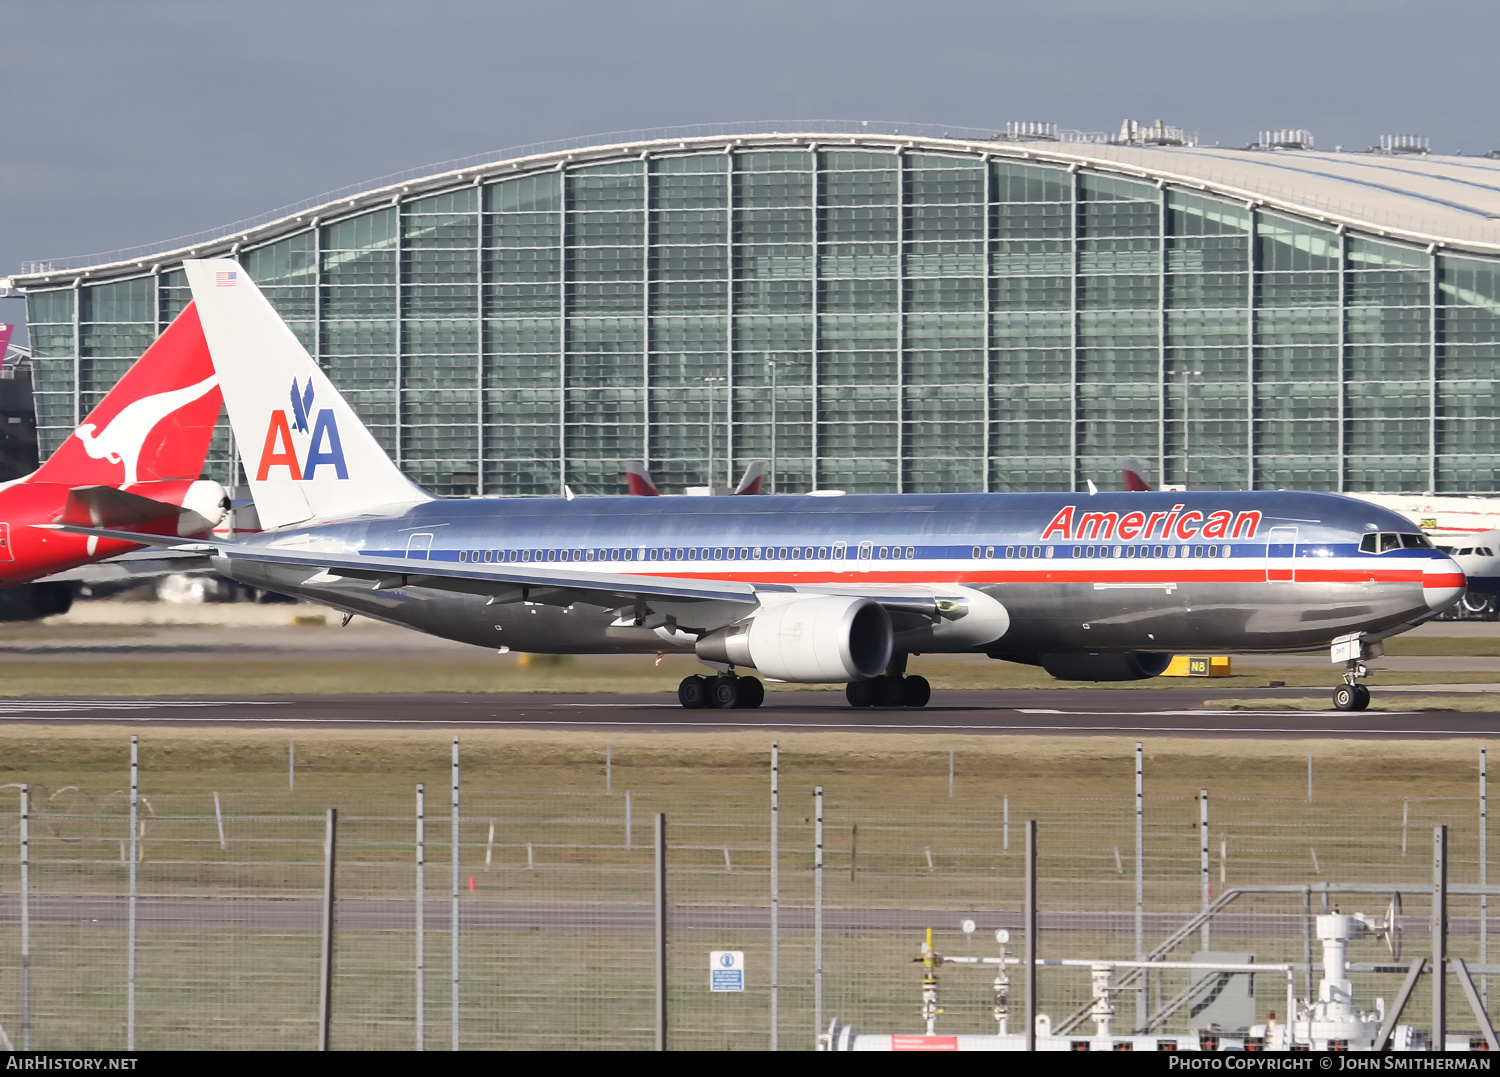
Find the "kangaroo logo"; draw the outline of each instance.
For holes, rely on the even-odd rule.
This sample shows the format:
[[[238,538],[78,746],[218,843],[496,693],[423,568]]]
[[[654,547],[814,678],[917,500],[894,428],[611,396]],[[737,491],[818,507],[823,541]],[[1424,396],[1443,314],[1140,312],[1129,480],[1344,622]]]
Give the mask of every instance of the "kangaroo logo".
[[[201,398],[217,384],[217,377],[212,375],[202,381],[180,389],[142,398],[132,402],[122,409],[99,431],[94,423],[82,423],[74,433],[89,457],[123,465],[125,473],[121,485],[131,485],[138,481],[139,459],[146,440],[158,423],[184,406]]]
[[[307,481],[314,478],[319,467],[326,465],[332,466],[338,479],[347,480],[348,472],[334,411],[328,408],[320,409],[313,419],[314,379],[310,376],[304,388],[294,376],[290,390],[290,417],[286,409],[271,412],[256,478],[257,483],[266,481],[271,468],[285,466],[293,481]],[[309,435],[305,463],[301,462],[293,437],[294,430],[301,435]]]

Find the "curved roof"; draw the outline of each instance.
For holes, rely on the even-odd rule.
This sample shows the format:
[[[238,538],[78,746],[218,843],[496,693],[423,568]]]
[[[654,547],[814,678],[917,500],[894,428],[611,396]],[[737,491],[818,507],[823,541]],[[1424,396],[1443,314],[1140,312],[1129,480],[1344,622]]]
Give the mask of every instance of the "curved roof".
[[[1480,157],[1238,149],[1217,147],[1116,145],[1092,141],[1019,141],[991,131],[913,124],[820,122],[731,124],[635,132],[506,150],[383,177],[217,229],[129,250],[27,263],[10,279],[13,286],[26,288],[134,275],[180,259],[230,253],[378,206],[515,175],[624,158],[740,148],[837,147],[951,153],[1027,161],[1130,177],[1177,188],[1192,189],[1376,236],[1459,251],[1500,256],[1500,160]]]

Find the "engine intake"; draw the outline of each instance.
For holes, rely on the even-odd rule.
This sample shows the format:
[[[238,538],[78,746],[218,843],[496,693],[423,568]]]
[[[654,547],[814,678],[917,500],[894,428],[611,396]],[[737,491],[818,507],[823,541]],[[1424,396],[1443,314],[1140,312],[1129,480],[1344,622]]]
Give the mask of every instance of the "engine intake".
[[[777,680],[810,683],[839,683],[862,680],[881,675],[889,664],[893,645],[892,623],[885,609],[871,599],[839,596],[804,596],[764,605],[748,622],[712,633],[698,640],[695,653],[705,660],[752,667]]]

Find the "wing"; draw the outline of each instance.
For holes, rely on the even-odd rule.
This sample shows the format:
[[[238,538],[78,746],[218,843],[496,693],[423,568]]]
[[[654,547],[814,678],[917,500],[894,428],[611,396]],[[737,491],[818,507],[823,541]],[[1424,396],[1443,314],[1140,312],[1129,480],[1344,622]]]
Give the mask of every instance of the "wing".
[[[873,599],[893,614],[933,620],[942,614],[943,599],[924,586],[885,586],[877,590],[855,584],[806,586],[726,580],[708,580],[606,572],[584,562],[557,568],[526,564],[453,563],[227,542],[185,542],[171,537],[62,524],[36,526],[179,550],[210,553],[236,561],[269,565],[303,567],[325,573],[327,582],[343,579],[369,580],[373,590],[421,587],[485,596],[493,603],[528,601],[554,605],[586,604],[607,608],[633,608],[637,620],[657,608],[685,603],[730,603],[716,620],[732,621],[753,611],[767,593],[842,594]]]

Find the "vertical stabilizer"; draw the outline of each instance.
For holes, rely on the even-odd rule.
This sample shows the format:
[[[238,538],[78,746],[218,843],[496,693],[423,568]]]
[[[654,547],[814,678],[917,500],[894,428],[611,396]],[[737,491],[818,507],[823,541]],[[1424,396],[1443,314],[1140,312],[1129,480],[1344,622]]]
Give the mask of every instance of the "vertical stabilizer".
[[[749,462],[734,492],[737,495],[756,495],[761,493],[766,467],[766,461],[757,459]]]
[[[646,465],[642,460],[627,461],[623,476],[628,494],[632,496],[659,496],[659,492],[647,469]]]
[[[429,501],[432,497],[409,480],[394,464],[241,267],[233,259],[203,259],[184,262],[262,526],[268,530],[309,519],[346,516],[381,507]]]
[[[1153,488],[1144,476],[1144,468],[1138,459],[1130,458],[1122,461],[1122,475],[1124,490],[1132,492],[1150,492]]]
[[[156,481],[197,480],[200,476],[222,404],[219,387],[195,307],[189,304],[29,480],[80,486],[117,486]]]

